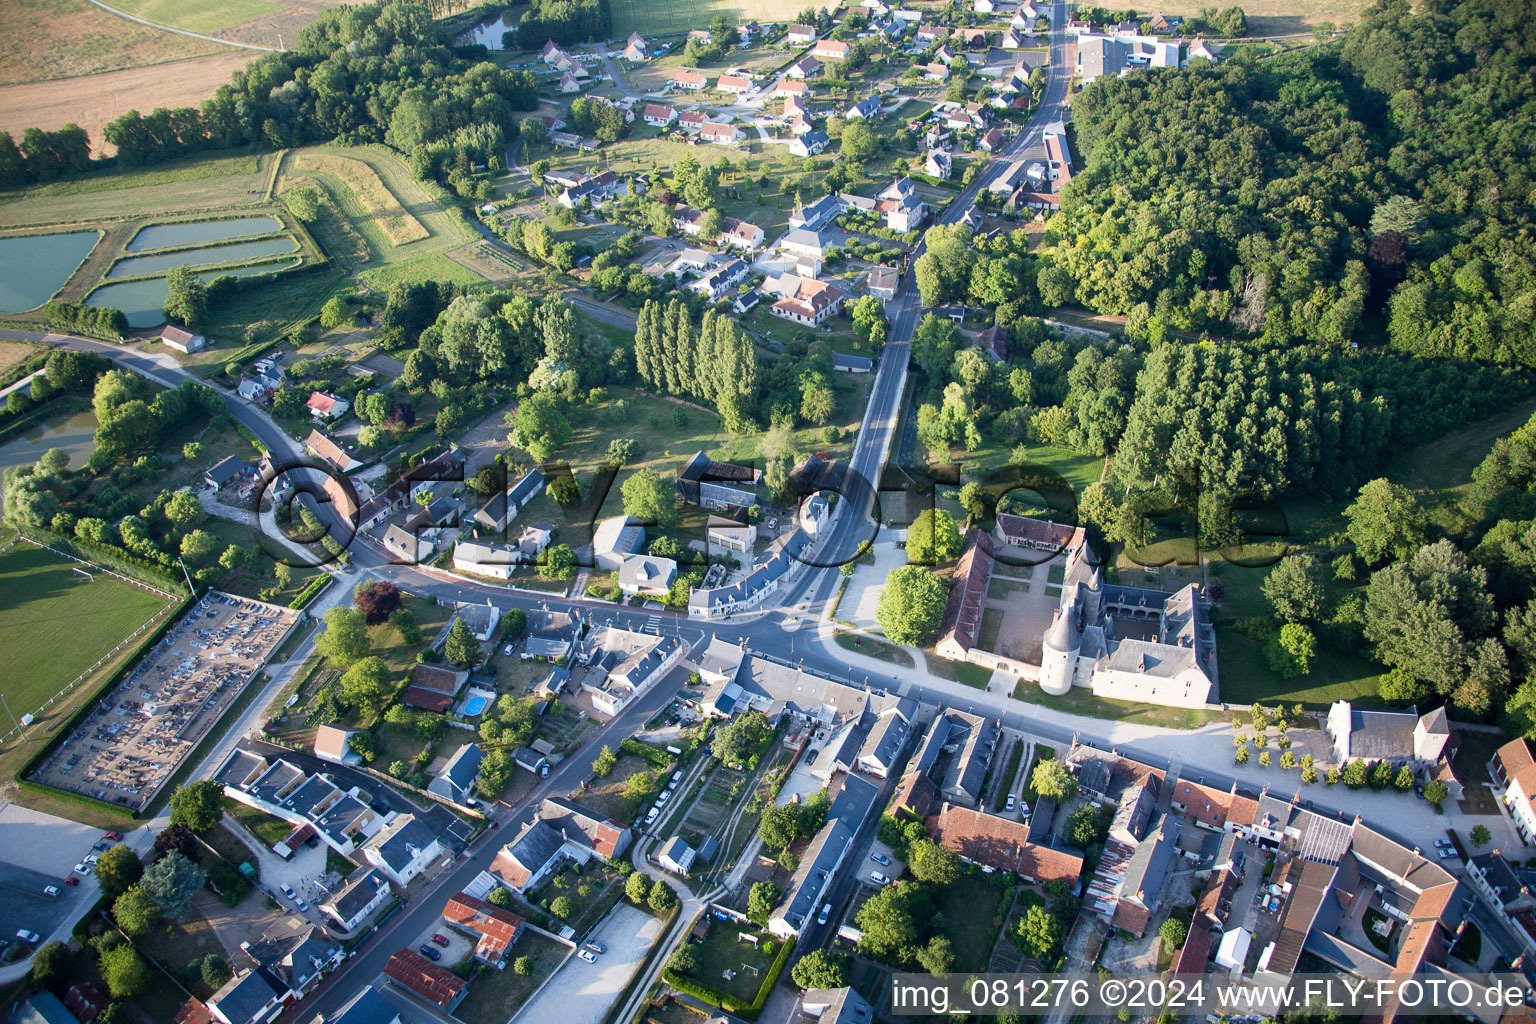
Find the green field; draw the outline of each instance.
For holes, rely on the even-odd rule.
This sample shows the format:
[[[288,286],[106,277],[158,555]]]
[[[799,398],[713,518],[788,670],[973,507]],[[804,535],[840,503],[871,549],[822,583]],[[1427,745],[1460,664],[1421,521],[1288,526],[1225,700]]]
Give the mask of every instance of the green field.
[[[265,205],[265,188],[275,154],[262,154],[193,159],[159,167],[87,175],[77,179],[0,193],[0,228],[92,223],[115,220],[141,220],[156,215],[174,214],[179,218],[201,213]]]
[[[145,20],[207,35],[271,13],[280,8],[263,0],[113,0],[113,6],[126,13]]]
[[[43,703],[141,626],[170,602],[144,589],[98,572],[91,583],[74,570],[75,563],[19,540],[0,556],[0,648],[7,652],[5,696],[10,709],[16,716],[37,711]]]
[[[692,28],[707,27],[714,16],[722,13],[731,18],[733,23],[743,23],[754,20],[764,23],[775,22],[793,22],[804,6],[796,0],[704,0],[697,2],[682,0],[609,0],[612,19],[611,38],[624,39],[634,30],[650,36],[680,33]]]

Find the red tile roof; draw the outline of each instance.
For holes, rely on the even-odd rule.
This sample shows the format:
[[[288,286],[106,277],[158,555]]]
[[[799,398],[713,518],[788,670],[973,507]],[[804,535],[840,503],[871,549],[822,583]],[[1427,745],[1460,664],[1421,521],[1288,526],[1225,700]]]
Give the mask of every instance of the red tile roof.
[[[1516,739],[1499,748],[1496,752],[1495,757],[1503,768],[1504,775],[1509,782],[1518,782],[1528,799],[1536,794],[1536,762],[1529,745],[1524,739]]]
[[[919,772],[911,772],[901,778],[887,812],[893,816],[898,816],[899,812],[905,812],[918,820],[927,818],[939,794],[936,786],[927,776]]]
[[[391,956],[384,970],[387,977],[443,1009],[451,1009],[466,989],[467,983],[450,972],[432,963],[415,951],[403,949]]]
[[[1020,821],[945,803],[939,815],[928,818],[925,824],[934,840],[969,861],[1030,877],[1041,883],[1058,880],[1074,884],[1082,873],[1083,859],[1076,854],[1031,843],[1028,839],[1029,827]]]
[[[1150,910],[1128,901],[1123,900],[1118,903],[1111,922],[1114,927],[1124,929],[1139,937],[1144,935],[1150,918]]]
[[[1175,974],[1194,973],[1205,973],[1209,968],[1210,954],[1214,939],[1213,934],[1203,927],[1196,927],[1190,931],[1183,947],[1179,952],[1173,963],[1173,970]]]
[[[462,892],[449,899],[443,913],[445,919],[468,930],[480,935],[475,954],[486,962],[497,963],[502,961],[522,930],[524,920],[517,915]]]
[[[323,415],[329,415],[336,405],[341,399],[319,391],[314,391],[307,401],[308,408]]]

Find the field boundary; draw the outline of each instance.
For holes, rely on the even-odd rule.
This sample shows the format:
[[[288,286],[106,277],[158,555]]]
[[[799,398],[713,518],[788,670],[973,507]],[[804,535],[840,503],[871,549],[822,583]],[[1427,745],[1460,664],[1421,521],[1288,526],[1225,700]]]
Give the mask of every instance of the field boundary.
[[[110,6],[98,0],[87,0],[93,5],[131,22],[184,36],[234,48],[254,50],[264,52],[277,52],[274,48],[219,38],[147,20],[127,13]]]
[[[19,541],[23,541],[69,561],[89,566],[138,588],[163,596],[168,602],[136,629],[49,698],[34,711],[26,712],[32,714],[46,710],[59,700],[66,696],[117,655],[119,651],[165,615],[177,600],[176,596],[133,579],[106,567],[78,558],[19,533],[0,549],[0,555],[7,551]],[[23,733],[31,726],[18,723],[0,736],[0,744],[7,742],[17,733]]]

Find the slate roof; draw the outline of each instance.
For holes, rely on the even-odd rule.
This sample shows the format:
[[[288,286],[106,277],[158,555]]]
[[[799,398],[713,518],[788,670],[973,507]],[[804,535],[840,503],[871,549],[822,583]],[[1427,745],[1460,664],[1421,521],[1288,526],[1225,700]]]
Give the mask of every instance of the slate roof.
[[[232,978],[207,1000],[210,1008],[215,1008],[222,1017],[236,1024],[244,1024],[255,1019],[273,1000],[284,994],[263,970],[249,971]]]
[[[342,888],[334,894],[330,904],[342,920],[350,920],[364,909],[376,897],[380,890],[385,890],[388,886],[387,880],[370,865],[356,869],[348,875]]]

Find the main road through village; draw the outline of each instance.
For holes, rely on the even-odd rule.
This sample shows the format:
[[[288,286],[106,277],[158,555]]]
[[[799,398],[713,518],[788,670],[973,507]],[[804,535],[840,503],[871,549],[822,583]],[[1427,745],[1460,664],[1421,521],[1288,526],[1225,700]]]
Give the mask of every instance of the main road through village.
[[[1108,746],[1114,722],[1078,719],[1069,726],[1046,720],[1039,709],[1004,692],[978,690],[917,671],[893,669],[824,642],[831,635],[822,624],[840,577],[835,569],[810,566],[787,584],[772,607],[717,621],[620,607],[603,602],[557,599],[458,578],[439,571],[397,563],[361,536],[352,543],[350,575],[372,574],[443,601],[480,603],[490,599],[502,607],[578,606],[595,622],[676,634],[687,642],[695,655],[717,634],[824,675],[986,715],[1045,742],[1068,745],[1074,740]],[[305,1015],[332,1014],[361,984],[376,979],[391,954],[437,919],[443,900],[488,867],[498,848],[531,819],[542,797],[572,790],[585,778],[593,750],[630,734],[675,695],[676,685],[651,690],[600,729],[519,804],[495,812],[492,826],[402,912],[395,915],[306,1001]],[[909,273],[888,310],[891,326],[849,467],[853,479],[876,483],[891,451],[906,387],[910,345],[923,307]],[[1019,135],[985,167],[947,208],[940,222],[956,224],[974,207],[977,195],[1015,160],[1038,148],[1044,126],[1062,119],[1070,74],[1066,61],[1066,5],[1056,2],[1052,11],[1050,71],[1041,104]],[[43,341],[106,354],[120,365],[171,387],[192,377],[167,357],[79,338],[0,330],[0,336]],[[1184,765],[1209,784],[1223,787],[1232,784],[1229,742],[1219,754],[1181,750],[1178,757],[1167,756],[1173,744],[1151,741],[1151,746],[1121,742],[1120,750],[1160,767]],[[851,557],[880,527],[869,518],[870,506],[849,502],[841,506],[814,560],[828,567]],[[228,411],[276,456],[299,460],[303,449],[261,410],[226,392]],[[1434,824],[1394,818],[1420,844],[1432,834]],[[1315,803],[1320,812],[1344,813],[1342,808]]]

